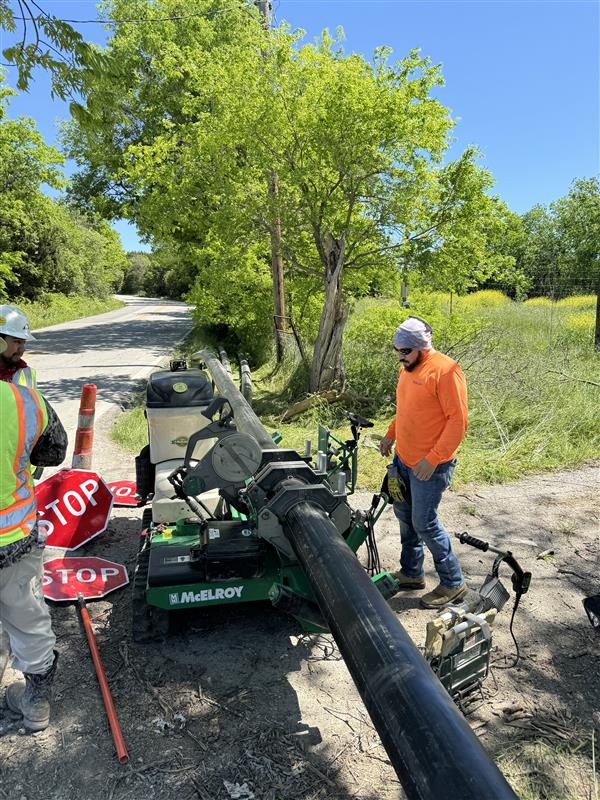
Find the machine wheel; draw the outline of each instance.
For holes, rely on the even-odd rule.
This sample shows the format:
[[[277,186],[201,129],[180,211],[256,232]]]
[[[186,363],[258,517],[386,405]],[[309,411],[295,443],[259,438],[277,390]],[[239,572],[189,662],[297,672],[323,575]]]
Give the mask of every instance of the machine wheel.
[[[146,593],[150,554],[150,536],[140,536],[140,547],[136,562],[132,584],[132,630],[134,642],[145,643],[162,639],[168,635],[170,625],[169,612],[146,604]],[[149,510],[149,509],[144,512],[144,517]]]

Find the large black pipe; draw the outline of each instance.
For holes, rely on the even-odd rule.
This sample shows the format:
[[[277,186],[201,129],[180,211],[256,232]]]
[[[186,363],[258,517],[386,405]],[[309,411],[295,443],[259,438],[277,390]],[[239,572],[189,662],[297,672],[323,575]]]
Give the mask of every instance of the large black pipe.
[[[310,582],[321,609],[391,761],[410,800],[516,800],[516,796],[393,613],[323,509],[301,501],[288,511],[282,526]],[[252,434],[264,449],[273,449],[274,443],[215,355],[208,349],[193,355],[205,362],[220,393],[228,398],[239,430]]]
[[[388,605],[324,511],[307,502],[300,502],[287,513],[283,527],[315,593],[318,603],[406,793],[410,800],[515,800],[516,796],[499,770],[492,761]]]
[[[217,357],[212,351],[206,349],[193,354],[192,359],[203,361],[206,365],[217,388],[222,396],[226,397],[232,408],[237,429],[253,436],[258,442],[262,449],[272,449],[276,447],[272,438],[267,432],[258,418],[246,400],[237,388]]]

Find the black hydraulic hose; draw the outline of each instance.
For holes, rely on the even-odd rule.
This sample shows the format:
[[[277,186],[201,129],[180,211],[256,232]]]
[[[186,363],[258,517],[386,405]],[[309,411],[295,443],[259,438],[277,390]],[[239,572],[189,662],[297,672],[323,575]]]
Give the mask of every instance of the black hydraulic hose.
[[[193,354],[192,359],[204,361],[217,388],[222,396],[226,397],[233,411],[235,423],[238,430],[252,435],[258,442],[262,449],[275,449],[276,446],[272,438],[267,432],[249,404],[235,385],[216,355],[211,350],[202,350]]]
[[[485,800],[516,800],[516,796],[432,671],[331,521],[321,508],[304,501],[293,506],[286,514],[283,527],[315,593],[319,605],[409,800]]]

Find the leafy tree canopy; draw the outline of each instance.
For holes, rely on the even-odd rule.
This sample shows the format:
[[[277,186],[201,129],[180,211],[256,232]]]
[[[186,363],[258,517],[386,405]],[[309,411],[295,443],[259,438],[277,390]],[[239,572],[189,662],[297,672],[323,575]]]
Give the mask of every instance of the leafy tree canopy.
[[[512,260],[487,246],[489,229],[505,224],[497,203],[487,195],[492,178],[477,165],[477,152],[468,149],[456,162],[445,162],[453,124],[449,112],[432,94],[442,82],[441,69],[415,51],[393,64],[387,48],[377,50],[372,63],[359,55],[347,55],[326,31],[314,45],[302,45],[301,34],[282,27],[268,34],[254,9],[241,1],[220,14],[212,0],[194,0],[186,10],[199,15],[183,21],[165,19],[178,10],[174,0],[151,4],[126,2],[128,13],[156,24],[116,25],[105,54],[107,68],[84,75],[86,103],[73,106],[75,121],[64,135],[71,155],[82,165],[72,195],[106,215],[125,215],[135,220],[144,235],[179,249],[181,274],[204,320],[243,327],[247,338],[256,339],[257,316],[270,328],[273,307],[269,288],[270,235],[277,219],[282,229],[281,245],[294,316],[307,299],[319,296],[318,314],[308,313],[311,337],[316,338],[312,389],[343,382],[341,338],[351,298],[370,292],[394,291],[400,274],[418,273],[435,286],[463,290],[510,266]],[[115,0],[105,9],[115,20],[122,16],[126,0]],[[279,193],[267,191],[273,174],[279,179]]]

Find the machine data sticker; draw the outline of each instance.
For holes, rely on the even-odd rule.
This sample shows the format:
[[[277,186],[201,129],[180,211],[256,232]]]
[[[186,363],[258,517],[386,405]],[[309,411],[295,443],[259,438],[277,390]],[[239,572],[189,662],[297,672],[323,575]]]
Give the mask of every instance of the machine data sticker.
[[[186,563],[191,561],[191,555],[180,555],[178,556],[170,557],[166,557],[162,560],[164,564],[180,563]]]
[[[209,539],[216,539],[220,538],[220,533],[219,529],[214,528],[210,528],[209,527],[208,532]]]

